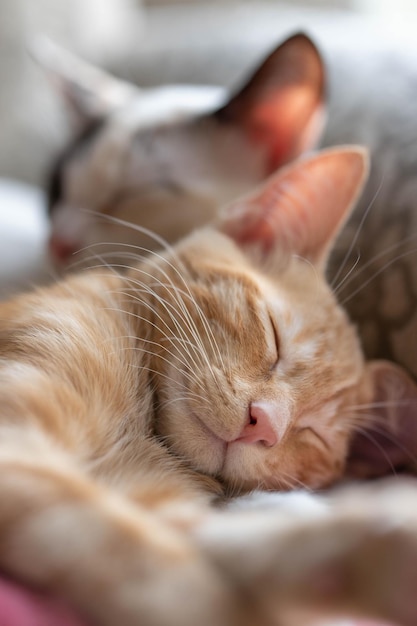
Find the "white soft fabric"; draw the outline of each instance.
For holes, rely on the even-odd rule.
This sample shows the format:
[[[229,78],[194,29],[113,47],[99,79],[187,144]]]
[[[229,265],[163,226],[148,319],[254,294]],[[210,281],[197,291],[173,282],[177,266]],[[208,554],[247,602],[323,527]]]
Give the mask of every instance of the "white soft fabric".
[[[39,188],[7,179],[0,179],[0,297],[3,298],[9,294],[47,280],[51,275],[51,269],[46,257],[46,243],[48,232],[48,223],[45,208],[44,194]]]

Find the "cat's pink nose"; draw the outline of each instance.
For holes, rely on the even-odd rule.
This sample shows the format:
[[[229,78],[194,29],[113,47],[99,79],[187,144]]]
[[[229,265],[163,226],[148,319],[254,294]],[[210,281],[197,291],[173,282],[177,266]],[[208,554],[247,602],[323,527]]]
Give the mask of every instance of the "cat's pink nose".
[[[249,408],[249,419],[236,441],[244,443],[254,443],[259,442],[269,447],[275,446],[278,442],[278,437],[272,425],[274,410],[273,406],[266,402],[252,402]]]

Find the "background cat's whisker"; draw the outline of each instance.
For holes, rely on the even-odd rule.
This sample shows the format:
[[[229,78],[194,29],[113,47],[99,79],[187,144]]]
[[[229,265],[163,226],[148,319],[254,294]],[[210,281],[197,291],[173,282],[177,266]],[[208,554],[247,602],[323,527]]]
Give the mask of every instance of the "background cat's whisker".
[[[341,305],[343,306],[375,279],[375,278],[387,269],[387,268],[400,260],[417,252],[417,247],[407,251],[397,256],[386,263],[378,270],[367,280],[359,287],[350,294],[345,299],[341,301]]]
[[[383,174],[379,185],[367,208],[366,209],[363,214],[354,236],[337,272],[330,284],[332,289],[338,289],[334,286],[342,272],[355,246],[365,222],[384,184],[385,174]]]

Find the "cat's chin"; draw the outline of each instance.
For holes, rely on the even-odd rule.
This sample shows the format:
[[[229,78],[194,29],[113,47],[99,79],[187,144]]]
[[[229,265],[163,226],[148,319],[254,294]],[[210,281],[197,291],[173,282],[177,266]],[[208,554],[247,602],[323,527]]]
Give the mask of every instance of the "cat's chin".
[[[282,487],[274,481],[271,481],[271,476],[266,473],[263,476],[262,469],[262,461],[259,457],[261,444],[247,444],[237,441],[228,444],[225,456],[224,463],[219,475],[223,482],[232,485],[234,489],[238,488],[247,491],[262,487],[262,489],[281,489]]]

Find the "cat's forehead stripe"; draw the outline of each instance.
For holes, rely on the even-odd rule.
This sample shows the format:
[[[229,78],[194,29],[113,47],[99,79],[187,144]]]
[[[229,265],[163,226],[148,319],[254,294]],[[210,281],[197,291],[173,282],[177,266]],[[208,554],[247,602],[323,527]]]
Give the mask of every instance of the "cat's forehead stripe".
[[[205,291],[204,300],[204,307],[208,316],[216,321],[224,330],[227,337],[237,345],[243,347],[248,351],[249,358],[255,366],[255,361],[264,361],[267,350],[267,345],[265,333],[265,325],[267,321],[267,315],[262,302],[260,289],[249,277],[226,272],[219,272]]]

